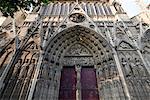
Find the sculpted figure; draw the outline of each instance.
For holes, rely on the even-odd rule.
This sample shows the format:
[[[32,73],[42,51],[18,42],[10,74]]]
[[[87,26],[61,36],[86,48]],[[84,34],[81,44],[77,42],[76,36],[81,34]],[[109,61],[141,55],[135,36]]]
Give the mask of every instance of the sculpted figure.
[[[108,65],[107,67],[107,62],[103,62],[104,64],[103,71],[104,69],[105,79],[107,79],[109,75],[108,67],[107,69]]]
[[[122,66],[123,66],[125,70],[126,76],[127,77],[131,75],[131,69],[127,63],[128,62],[124,59],[126,58],[122,58]]]
[[[77,83],[81,82],[80,81],[81,75],[80,76],[81,72],[81,68],[78,64],[76,67],[77,77]]]
[[[107,67],[109,66],[105,67],[105,71],[106,79],[110,78],[109,77],[109,67]]]
[[[48,65],[49,73],[49,79],[52,80],[54,72],[54,69],[52,64],[48,64],[49,66]]]
[[[78,64],[75,68],[77,73],[77,78],[76,89],[76,93],[79,94],[79,92],[80,87],[81,89],[80,85],[81,75],[80,76],[81,72],[81,68]],[[77,98],[79,98],[79,95],[78,96]],[[85,83],[85,85],[86,85],[86,84]]]
[[[134,76],[136,76],[140,73],[138,73],[138,68],[135,64],[135,62],[131,61],[130,62],[130,66]]]
[[[115,3],[114,6],[117,12],[120,13],[124,12],[124,11],[119,3]]]
[[[109,66],[110,64],[110,77],[113,77],[117,75],[117,70],[116,72],[115,64],[112,62],[110,62]]]
[[[16,63],[13,71],[13,74],[11,75],[16,76],[18,73],[19,69],[21,65],[21,59],[19,59],[17,63],[17,65]]]
[[[31,63],[28,67],[27,79],[28,78],[29,79],[32,75],[35,65],[35,59],[33,59],[32,58]]]
[[[143,64],[139,61],[140,60],[135,58],[135,63],[137,67],[138,72],[138,76],[146,76],[146,75]]]
[[[99,67],[98,71],[98,75],[99,81],[104,80],[104,76],[103,69],[102,67]]]
[[[48,71],[48,66],[49,68],[48,64],[48,61],[44,60],[44,62],[42,63],[44,63],[42,71],[42,78],[47,79],[49,78]]]
[[[27,59],[23,65],[22,65],[19,76],[20,79],[25,77],[25,75],[27,71],[27,66],[29,66],[28,59]]]

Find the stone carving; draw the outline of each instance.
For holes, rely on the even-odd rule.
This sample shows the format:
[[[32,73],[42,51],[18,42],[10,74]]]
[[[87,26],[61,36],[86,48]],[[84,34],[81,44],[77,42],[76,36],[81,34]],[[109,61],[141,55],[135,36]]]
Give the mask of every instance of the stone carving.
[[[66,65],[93,65],[94,61],[92,57],[92,55],[88,49],[82,45],[80,44],[76,44],[72,46],[71,46],[69,50],[68,49],[65,55],[65,58],[63,60],[63,64]]]
[[[81,78],[81,68],[78,64],[75,68],[77,73],[77,80],[76,87],[77,91],[76,89],[76,94],[79,94],[77,97],[79,99],[80,98],[80,92],[81,86],[80,82]]]
[[[146,76],[146,73],[144,69],[144,65],[143,65],[141,61],[140,63],[140,60],[136,58],[135,59],[135,64],[137,68],[138,74],[138,76]]]
[[[29,78],[31,77],[35,67],[35,59],[33,59],[32,58],[31,63],[28,67],[27,65],[28,68],[27,77],[27,79],[31,79]]]
[[[40,89],[39,100],[46,100],[48,91],[49,83],[49,81],[47,80],[42,80]]]
[[[77,13],[73,13],[75,14],[71,14],[69,17],[70,20],[74,22],[79,23],[83,22],[85,20],[85,16],[83,14]]]
[[[142,53],[146,54],[150,54],[150,39],[144,38],[142,38],[143,46],[143,50],[144,52]]]
[[[100,69],[99,67],[97,71],[98,75],[98,80],[100,83],[103,79],[104,81],[104,72],[102,67],[100,67]]]
[[[17,63],[16,65],[15,63],[15,65],[12,76],[15,77],[18,73],[19,69],[21,66],[21,59],[19,59]]]
[[[5,35],[8,33],[4,33],[0,34],[0,47],[4,46],[9,40],[7,36]]]
[[[87,66],[91,65],[94,65],[94,61],[92,57],[65,57],[63,61],[63,64],[66,65],[71,65],[69,66],[76,65],[86,65],[84,66],[89,65]]]
[[[49,66],[49,70],[48,75],[49,73],[49,79],[52,80],[53,79],[54,69],[52,64],[50,62]]]
[[[48,61],[44,60],[42,70],[42,78],[47,79],[49,79],[48,70],[49,72],[48,68],[49,66]]]
[[[129,64],[130,68],[131,66],[132,73],[134,76],[138,76],[139,72],[138,74],[138,68],[133,61],[130,61]]]
[[[127,78],[128,77],[134,77],[132,76],[137,77],[138,77],[138,78],[147,76],[147,72],[143,63],[136,51],[129,51],[125,52],[125,51],[121,53],[120,54],[121,58],[120,58],[122,66],[124,70],[123,70]]]
[[[114,6],[118,14],[119,13],[123,13],[124,11],[120,4],[119,3],[115,3]]]
[[[146,31],[144,35],[141,39],[142,44],[143,46],[144,52],[142,53],[146,54],[144,53],[148,54],[146,53],[150,54],[150,29]]]
[[[27,58],[25,62],[21,67],[21,69],[19,75],[19,79],[24,78],[25,78],[25,76],[27,72],[27,68],[29,65],[28,59]]]
[[[66,55],[73,56],[78,56],[89,55],[90,53],[90,51],[85,47],[80,44],[76,44],[74,45],[67,51]]]
[[[57,68],[53,69],[55,70],[53,77],[54,86],[54,90],[57,91],[59,84],[59,80],[58,82],[59,78],[60,80],[61,70]]]
[[[122,62],[121,60],[122,64],[122,65],[125,70],[126,77],[130,76],[131,74],[131,69],[128,64],[126,60],[124,59],[126,58],[122,58]]]
[[[119,33],[116,34],[117,39],[122,40],[126,37],[125,36],[124,33],[119,32]]]
[[[108,66],[106,62],[103,62],[103,68],[105,76],[104,76],[106,80],[109,76],[109,73]]]
[[[130,44],[123,41],[119,44],[118,49],[119,50],[125,50],[123,49],[129,50],[130,48],[130,50],[134,48],[130,45]]]
[[[105,99],[103,100],[107,99],[105,100],[109,99],[112,100],[117,100],[121,98],[124,98],[125,96],[122,86],[121,81],[119,80],[112,80],[110,81],[104,81],[100,83],[100,99]]]
[[[110,61],[112,62],[109,62],[110,71],[108,72],[110,73],[109,77],[114,77],[118,74],[116,68],[115,64],[113,63],[115,62]]]

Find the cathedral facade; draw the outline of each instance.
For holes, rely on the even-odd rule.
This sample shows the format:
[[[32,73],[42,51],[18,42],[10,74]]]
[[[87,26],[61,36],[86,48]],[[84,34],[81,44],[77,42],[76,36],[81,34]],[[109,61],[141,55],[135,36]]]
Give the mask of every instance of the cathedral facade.
[[[17,28],[17,36],[11,39],[9,34],[5,32],[0,34],[1,41],[0,58],[0,99],[3,100],[150,100],[150,28],[144,24],[136,24],[129,18],[127,14],[121,6],[121,4],[115,0],[93,0],[89,1],[83,0],[75,1],[71,0],[67,1],[59,0],[48,4],[36,7],[31,14],[29,14],[20,28]],[[142,26],[143,31],[140,30]]]

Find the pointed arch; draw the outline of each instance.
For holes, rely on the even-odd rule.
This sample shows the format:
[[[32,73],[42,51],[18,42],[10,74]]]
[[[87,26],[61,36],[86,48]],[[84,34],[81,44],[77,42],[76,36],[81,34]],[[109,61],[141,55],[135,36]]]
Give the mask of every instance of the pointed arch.
[[[75,25],[73,26],[72,26],[68,28],[61,31],[49,39],[47,44],[46,47],[46,51],[49,45],[52,41],[52,39],[53,41],[55,37],[56,38],[60,36],[60,35],[64,35],[70,32],[72,32],[76,33],[74,32],[78,33],[79,36],[80,33],[84,33],[91,34],[93,37],[95,33],[96,35],[96,37],[94,38],[98,39],[99,38],[106,42],[112,49],[112,45],[102,36],[100,35],[102,34],[98,33],[95,31],[87,27],[80,25]]]
[[[129,43],[123,40],[121,41],[120,42],[117,47],[117,50],[134,50],[135,48]]]
[[[58,79],[60,79],[61,73],[61,71],[59,70],[55,70],[53,69],[61,69],[65,66],[78,66],[76,65],[83,66],[93,66],[96,70],[97,68],[96,73],[99,73],[100,76],[96,76],[98,81],[97,85],[98,84],[102,84],[104,85],[108,82],[104,80],[111,79],[117,81],[121,82],[119,75],[114,59],[112,52],[112,46],[98,33],[88,28],[81,26],[77,25],[73,27],[71,27],[58,33],[52,38],[49,40],[47,45],[45,51],[44,59],[49,59],[47,60],[43,60],[43,65],[42,63],[41,69],[43,69],[46,65],[52,72],[54,70],[54,74],[55,77],[52,77],[51,79],[54,83],[54,85],[51,85],[51,90],[50,92],[55,93],[54,91],[56,91],[58,93],[59,88],[60,87],[55,87],[58,89],[53,89],[52,87],[57,86],[55,85],[59,86],[60,82]],[[77,56],[76,53],[71,52],[70,55],[72,56],[66,56],[69,51],[73,48],[77,50]],[[38,88],[43,88],[41,89],[47,91],[47,89],[43,87],[39,86],[38,87]],[[33,98],[38,98],[37,94],[34,94]],[[116,88],[120,88],[123,86],[121,85],[117,85]],[[79,48],[83,48],[87,53],[82,52],[82,49]],[[48,66],[44,63],[47,61],[49,66]],[[81,54],[78,54],[78,51],[81,51]],[[40,73],[39,78],[43,75],[41,74]],[[47,84],[50,84],[49,80],[48,82],[47,80]],[[34,93],[38,93],[37,89]],[[46,93],[43,95],[47,95],[50,93]],[[105,94],[105,91],[99,91],[102,92]],[[97,87],[100,88],[105,86],[100,86],[102,87]],[[108,72],[111,70],[113,72]],[[116,77],[118,77],[117,80],[116,79]],[[57,83],[55,80],[57,79]],[[56,77],[55,75],[57,74],[57,76]],[[73,47],[76,46],[76,48]],[[59,73],[60,76],[58,76]],[[79,46],[77,45],[80,44]],[[71,50],[74,51],[76,50]],[[87,54],[89,55],[84,55]],[[119,92],[121,91],[116,91]]]

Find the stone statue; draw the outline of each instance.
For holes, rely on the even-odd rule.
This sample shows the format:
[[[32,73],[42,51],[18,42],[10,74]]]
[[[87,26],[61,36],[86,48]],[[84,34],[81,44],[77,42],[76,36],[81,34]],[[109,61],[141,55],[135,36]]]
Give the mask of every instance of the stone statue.
[[[109,74],[109,67],[107,67],[109,66],[105,67],[105,71],[106,79],[108,79],[110,75]]]
[[[143,64],[139,61],[140,60],[135,58],[135,63],[137,67],[138,72],[138,76],[146,76],[146,75],[145,71],[143,67],[144,67]]]
[[[138,68],[135,64],[135,62],[131,61],[130,60],[129,64],[134,76],[137,76],[138,74]]]
[[[13,76],[13,77],[17,75],[20,67],[21,67],[21,59],[19,59],[17,63],[15,65],[12,76]]]
[[[27,79],[31,79],[30,78],[32,75],[33,71],[35,67],[35,59],[33,59],[32,58],[31,63],[28,67],[27,78]]]
[[[101,66],[98,70],[98,75],[99,81],[104,80],[104,76],[103,69]]]
[[[48,70],[48,66],[49,68],[48,63],[48,61],[44,60],[42,70],[42,78],[47,79],[49,79]]]
[[[103,62],[104,68],[103,66],[104,74],[106,76],[104,76],[106,80],[108,78],[109,74],[108,68],[106,67],[108,67],[106,62]]]
[[[19,74],[19,79],[24,78],[27,71],[27,66],[29,66],[28,60],[27,58],[25,62],[22,66]]]
[[[124,59],[126,58],[122,58],[122,65],[125,70],[126,77],[130,76],[131,74],[131,69],[127,63],[128,62]]]
[[[110,67],[110,77],[115,77],[117,74],[116,67],[115,69],[115,64],[112,62],[111,61],[109,65]]]
[[[118,14],[119,13],[125,12],[124,11],[119,3],[115,3],[114,6]]]
[[[48,64],[48,69],[49,71],[48,76],[49,74],[49,79],[52,80],[54,72],[54,69],[52,64]]]
[[[81,74],[80,76],[81,71],[81,67],[78,65],[76,66],[77,78],[77,82],[80,82]]]

